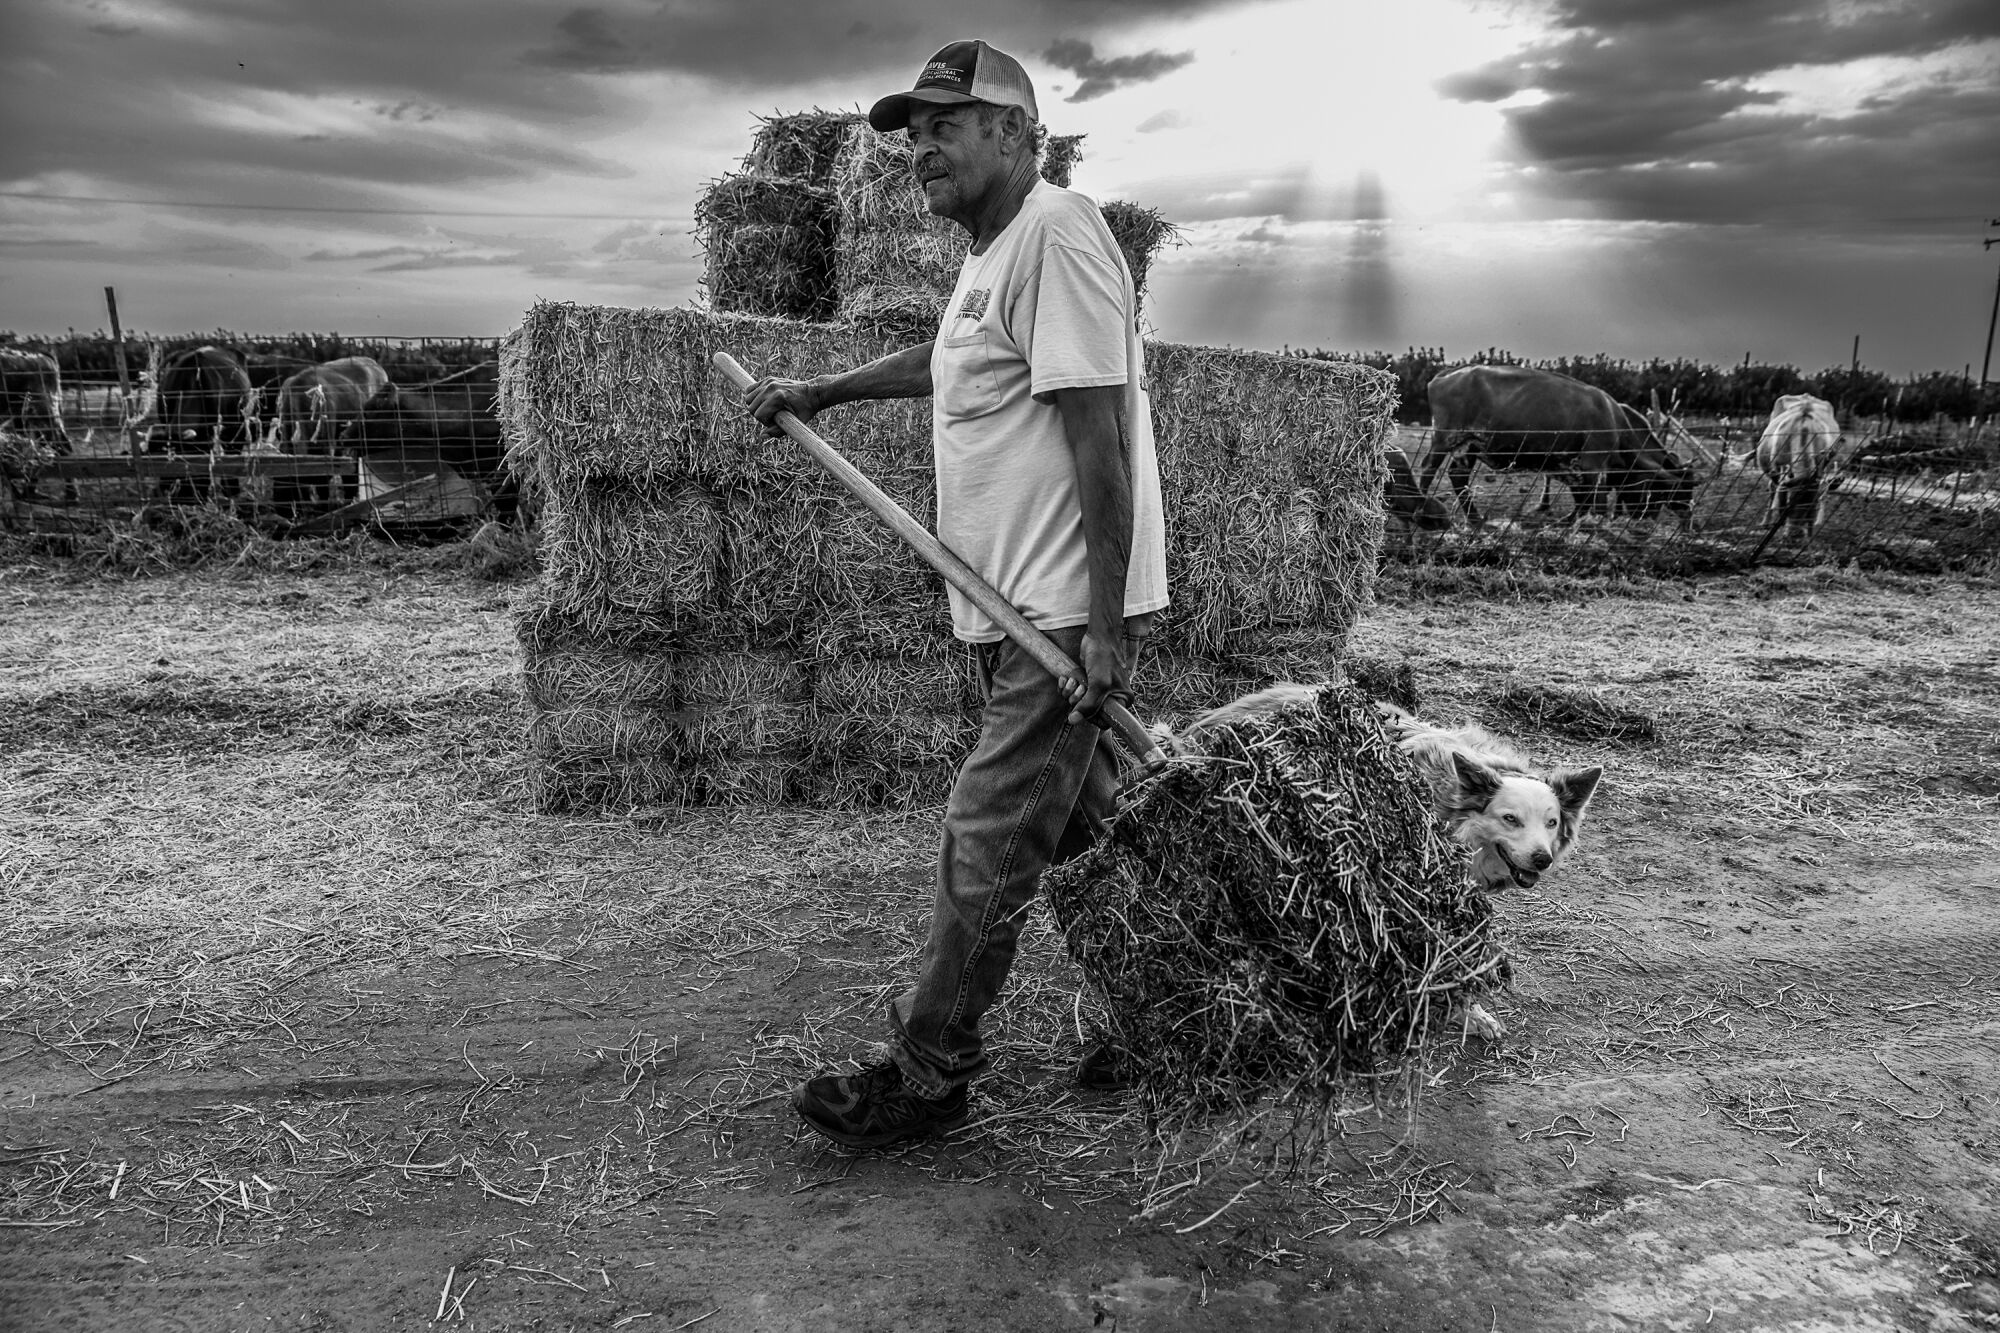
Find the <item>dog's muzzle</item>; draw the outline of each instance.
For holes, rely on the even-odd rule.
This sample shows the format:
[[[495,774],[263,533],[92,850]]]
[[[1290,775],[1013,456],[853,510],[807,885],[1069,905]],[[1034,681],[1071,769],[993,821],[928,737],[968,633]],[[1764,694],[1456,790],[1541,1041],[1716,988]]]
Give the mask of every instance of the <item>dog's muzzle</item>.
[[[1539,881],[1541,871],[1521,866],[1515,863],[1504,847],[1494,846],[1496,851],[1515,885],[1524,889],[1533,888]]]

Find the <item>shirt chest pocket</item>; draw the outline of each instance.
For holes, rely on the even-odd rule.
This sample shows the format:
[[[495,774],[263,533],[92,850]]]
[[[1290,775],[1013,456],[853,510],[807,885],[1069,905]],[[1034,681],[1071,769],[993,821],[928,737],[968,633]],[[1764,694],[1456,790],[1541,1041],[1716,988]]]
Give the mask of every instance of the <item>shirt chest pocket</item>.
[[[981,332],[966,336],[941,339],[938,350],[938,373],[934,387],[937,408],[949,420],[961,420],[985,415],[999,408],[1002,396],[998,372],[992,361],[987,333]]]

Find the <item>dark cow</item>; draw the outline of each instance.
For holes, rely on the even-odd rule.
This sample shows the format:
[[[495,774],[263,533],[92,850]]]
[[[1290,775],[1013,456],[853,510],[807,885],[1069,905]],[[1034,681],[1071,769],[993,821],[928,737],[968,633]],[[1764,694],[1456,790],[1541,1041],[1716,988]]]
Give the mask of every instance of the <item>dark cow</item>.
[[[483,484],[492,496],[497,514],[512,519],[519,506],[519,483],[504,467],[505,442],[494,409],[496,390],[491,384],[452,383],[421,390],[391,386],[373,400],[347,433],[346,446],[360,456],[413,461],[442,460],[467,479]]]
[[[0,348],[0,427],[8,427],[45,445],[53,453],[66,456],[74,452],[62,414],[62,393],[58,363],[47,354],[15,348]]]
[[[1664,514],[1673,514],[1683,526],[1693,527],[1693,503],[1699,476],[1693,463],[1683,460],[1665,448],[1663,438],[1641,413],[1626,404],[1617,405],[1633,439],[1646,438],[1650,445],[1637,452],[1620,451],[1604,474],[1605,483],[1613,492],[1616,512],[1652,519]]]
[[[375,359],[357,356],[339,359],[303,369],[285,378],[278,392],[278,408],[271,425],[270,442],[283,447],[289,444],[294,452],[320,452],[332,455],[349,427],[360,418],[367,405],[389,387],[389,377]]]
[[[238,453],[257,439],[256,396],[239,354],[232,349],[205,345],[172,352],[162,362],[153,408],[164,442],[150,447],[171,454]],[[164,480],[161,493],[170,503],[199,502],[208,499],[211,484],[208,477],[191,476]],[[238,487],[234,478],[223,481],[223,492],[234,495]]]
[[[162,363],[155,399],[155,412],[164,437],[166,453],[206,453],[219,447],[226,452],[239,452],[257,437],[256,395],[240,355],[232,349],[206,345],[170,353]]]
[[[1384,490],[1384,515],[1425,531],[1434,531],[1450,528],[1452,521],[1449,510],[1444,504],[1419,486],[1407,455],[1399,448],[1390,447],[1384,451],[1388,474]]]
[[[277,416],[279,391],[285,379],[316,364],[310,360],[282,355],[245,351],[242,355],[242,360],[253,387],[257,392],[257,415],[261,421],[271,421]]]
[[[1426,493],[1441,469],[1471,523],[1484,521],[1470,497],[1470,479],[1476,461],[1500,471],[1536,471],[1562,478],[1575,494],[1577,515],[1590,511],[1617,512],[1619,494],[1638,513],[1673,511],[1692,516],[1693,469],[1676,459],[1639,414],[1622,406],[1603,391],[1563,375],[1518,366],[1473,365],[1436,377],[1429,386],[1434,438],[1417,482]]]

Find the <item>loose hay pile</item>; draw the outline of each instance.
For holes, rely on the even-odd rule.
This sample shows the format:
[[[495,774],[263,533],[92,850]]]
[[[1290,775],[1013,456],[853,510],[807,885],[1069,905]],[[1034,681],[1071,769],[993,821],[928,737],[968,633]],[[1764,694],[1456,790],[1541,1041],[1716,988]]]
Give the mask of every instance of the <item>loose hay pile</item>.
[[[898,345],[867,329],[689,310],[624,310],[540,303],[503,349],[501,413],[509,431],[511,465],[542,502],[543,580],[516,607],[538,801],[545,808],[797,800],[865,805],[939,799],[977,730],[967,650],[951,638],[943,582],[789,441],[763,437],[708,359],[726,348],[755,371],[802,376],[860,364]],[[1182,718],[1276,679],[1326,677],[1370,591],[1381,539],[1382,440],[1394,407],[1394,381],[1365,367],[1252,353],[1154,344],[1147,351],[1169,532],[1167,565],[1175,599],[1142,659],[1137,685],[1148,717]],[[837,447],[920,520],[935,526],[928,401],[899,400],[839,409],[818,423]]]
[[[1467,873],[1465,855],[1431,813],[1424,786],[1359,689],[1332,683],[1311,700],[1204,735],[1209,758],[1178,760],[1120,812],[1105,839],[1079,859],[1045,873],[1042,883],[1073,958],[1105,1000],[1114,1040],[1127,1052],[1142,1100],[1154,1117],[1167,1124],[1215,1112],[1242,1113],[1270,1099],[1309,1119],[1357,1080],[1395,1073],[1454,1000],[1506,982],[1509,970],[1487,898]]]

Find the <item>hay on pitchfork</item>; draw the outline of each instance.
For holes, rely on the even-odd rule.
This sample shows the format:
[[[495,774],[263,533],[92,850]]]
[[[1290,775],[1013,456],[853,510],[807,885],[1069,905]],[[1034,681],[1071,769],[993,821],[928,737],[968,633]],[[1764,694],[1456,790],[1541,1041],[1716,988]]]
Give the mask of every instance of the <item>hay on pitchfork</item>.
[[[829,191],[803,182],[739,174],[713,183],[694,210],[705,258],[705,286],[714,309],[811,321],[826,320],[834,313],[834,200]]]
[[[1432,814],[1426,789],[1361,692],[1335,683],[1302,703],[1203,736],[1207,758],[1180,759],[1143,785],[1096,848],[1043,876],[1043,887],[1075,961],[1104,1000],[1111,1037],[1128,1056],[1143,1107],[1160,1122],[1251,1110],[1268,1099],[1302,1113],[1331,1109],[1362,1080],[1382,1080],[1404,1067],[1455,1000],[1504,983],[1510,971],[1488,901],[1468,874],[1465,856]]]

